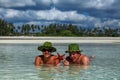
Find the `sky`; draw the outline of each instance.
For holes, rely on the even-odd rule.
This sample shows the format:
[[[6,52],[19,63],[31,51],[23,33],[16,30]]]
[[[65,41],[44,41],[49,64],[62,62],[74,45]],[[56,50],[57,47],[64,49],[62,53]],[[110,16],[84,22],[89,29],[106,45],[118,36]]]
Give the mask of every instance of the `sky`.
[[[34,24],[38,25],[54,23],[69,23],[76,24],[80,26],[89,27],[103,27],[107,26],[112,27],[119,27],[120,29],[120,0],[0,0],[0,18],[1,18],[9,22],[11,22],[15,24],[13,25],[28,24]]]

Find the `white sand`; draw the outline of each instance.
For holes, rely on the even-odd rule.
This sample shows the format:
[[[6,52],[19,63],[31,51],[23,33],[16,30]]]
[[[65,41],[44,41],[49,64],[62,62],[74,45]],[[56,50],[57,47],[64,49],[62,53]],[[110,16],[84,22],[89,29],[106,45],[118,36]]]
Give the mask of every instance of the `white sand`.
[[[16,37],[17,36],[13,37],[0,37],[0,43],[42,43],[46,41],[49,41],[53,43],[120,43],[120,37],[32,37],[22,36]]]

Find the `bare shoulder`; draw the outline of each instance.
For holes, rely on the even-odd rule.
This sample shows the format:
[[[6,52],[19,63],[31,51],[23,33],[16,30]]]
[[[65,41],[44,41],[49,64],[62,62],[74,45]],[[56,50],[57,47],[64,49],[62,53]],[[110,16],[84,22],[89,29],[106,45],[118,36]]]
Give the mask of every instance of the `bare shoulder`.
[[[88,56],[83,54],[82,57],[82,61],[84,65],[89,65],[90,64],[90,60]]]
[[[50,57],[52,58],[50,59],[56,59],[58,57],[54,55]]]
[[[38,66],[41,64],[43,64],[42,58],[38,55],[37,57],[36,55],[35,61],[35,65]]]
[[[35,61],[41,61],[43,59],[39,56],[40,55],[36,56]]]
[[[42,58],[39,56],[40,55],[36,56],[36,59]]]
[[[83,54],[82,55],[82,59],[85,59],[89,60],[89,57],[87,55]]]

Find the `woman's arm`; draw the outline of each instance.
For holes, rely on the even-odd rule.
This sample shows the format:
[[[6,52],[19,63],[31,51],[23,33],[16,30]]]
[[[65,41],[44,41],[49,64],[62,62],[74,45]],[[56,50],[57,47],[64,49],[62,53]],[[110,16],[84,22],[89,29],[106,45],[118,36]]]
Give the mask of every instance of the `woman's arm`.
[[[36,66],[40,66],[42,63],[43,65],[43,63],[40,57],[38,56],[36,56],[35,60],[35,64]]]

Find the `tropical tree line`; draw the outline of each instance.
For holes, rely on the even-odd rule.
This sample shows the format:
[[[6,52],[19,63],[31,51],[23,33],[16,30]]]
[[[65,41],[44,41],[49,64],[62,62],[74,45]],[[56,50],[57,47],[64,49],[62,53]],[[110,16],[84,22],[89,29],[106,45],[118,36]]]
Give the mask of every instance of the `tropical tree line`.
[[[4,20],[0,19],[0,36],[5,36],[14,34],[14,27],[13,23],[9,23]]]
[[[120,28],[116,28],[104,27],[86,28],[81,26],[77,26],[72,24],[59,24],[53,23],[46,26],[47,25],[40,25],[28,24],[24,24],[20,26],[15,27],[13,24],[14,23],[9,23],[4,20],[0,19],[0,36],[77,36],[81,37],[94,36],[105,37],[103,36],[118,37],[120,36]]]
[[[43,34],[41,35],[48,36],[77,36],[84,37],[91,36],[95,36],[104,37],[102,36],[116,37],[120,36],[120,28],[115,28],[115,29],[108,27],[103,27],[99,28],[101,27],[91,28],[87,28],[80,26],[79,27],[75,25],[71,24],[51,24],[46,27],[45,26],[41,33]]]

